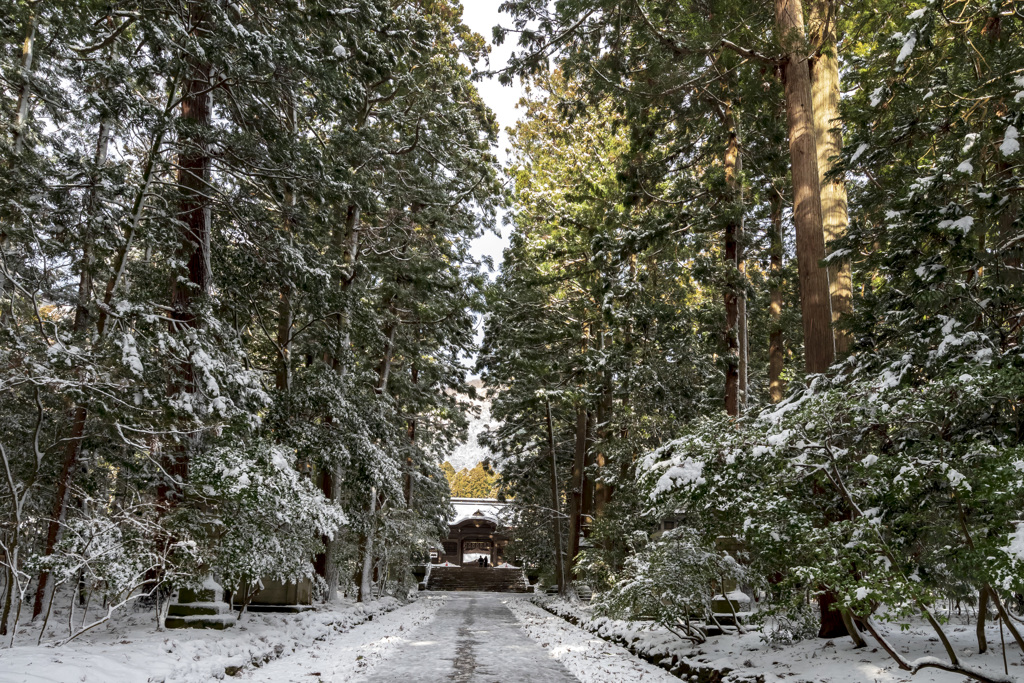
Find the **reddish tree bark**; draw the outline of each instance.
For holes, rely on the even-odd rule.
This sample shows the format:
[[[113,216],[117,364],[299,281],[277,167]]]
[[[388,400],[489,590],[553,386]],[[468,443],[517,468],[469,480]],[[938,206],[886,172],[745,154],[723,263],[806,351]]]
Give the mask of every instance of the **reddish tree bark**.
[[[771,279],[770,302],[770,312],[771,322],[769,346],[769,394],[771,403],[778,403],[784,398],[785,386],[781,377],[784,366],[784,344],[781,317],[783,301],[782,280],[783,252],[782,225],[782,198],[776,192],[771,199],[769,236],[770,246],[770,275]]]
[[[726,107],[723,118],[727,138],[724,163],[729,219],[726,224],[724,238],[724,258],[727,270],[727,280],[724,288],[726,356],[725,387],[725,408],[728,415],[737,416],[740,412],[741,371],[740,316],[741,310],[736,271],[740,260],[738,237],[742,229],[742,217],[734,212],[740,189],[741,157],[735,119],[731,107]]]
[[[808,59],[801,0],[775,0],[776,25],[779,39],[785,51],[784,78],[794,203],[793,218],[796,230],[796,244],[805,346],[805,369],[812,373],[822,373],[828,370],[835,358],[828,271],[819,264],[825,256],[816,143]]]
[[[848,229],[848,201],[845,181],[842,177],[830,176],[833,160],[841,156],[843,146],[839,108],[840,96],[840,80],[837,54],[836,25],[836,0],[810,0],[810,22],[814,40],[818,47],[818,56],[810,65],[810,73],[813,104],[823,230],[826,245],[844,236]],[[849,260],[828,268],[833,325],[842,317],[852,312],[852,278]],[[851,341],[849,334],[837,328],[834,332],[836,353],[847,354]]]
[[[212,130],[213,97],[210,65],[197,59],[190,59],[184,96],[181,103],[177,184],[180,197],[178,206],[179,240],[175,255],[175,262],[187,264],[185,273],[176,269],[171,278],[171,309],[169,327],[172,333],[179,333],[187,328],[198,328],[202,325],[197,315],[197,304],[208,294],[212,279],[210,260],[211,241],[211,172],[212,162],[208,138]],[[181,444],[176,448],[166,450],[164,467],[167,474],[157,488],[158,504],[164,508],[174,506],[181,492],[179,487],[188,480],[189,456],[187,445]],[[178,379],[169,385],[169,392],[183,391],[190,392],[194,390],[194,368],[186,360],[180,369]],[[207,22],[206,9],[200,1],[189,4],[191,31],[199,34]]]

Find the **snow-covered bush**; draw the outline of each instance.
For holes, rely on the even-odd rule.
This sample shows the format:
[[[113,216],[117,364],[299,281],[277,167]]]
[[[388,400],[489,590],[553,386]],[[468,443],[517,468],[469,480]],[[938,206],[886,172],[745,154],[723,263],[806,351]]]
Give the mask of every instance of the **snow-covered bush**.
[[[639,548],[626,561],[618,581],[595,601],[595,608],[598,613],[628,620],[652,620],[695,641],[703,639],[692,619],[703,620],[712,612],[711,602],[715,585],[721,587],[727,580],[740,580],[744,575],[743,569],[731,556],[706,547],[697,533],[685,526],[664,532],[662,536]]]
[[[902,622],[922,616],[931,622],[935,602],[950,597],[969,599],[992,588],[1002,599],[1024,588],[1019,562],[1018,522],[1024,498],[1024,448],[1016,437],[1013,400],[1024,394],[1024,380],[1012,353],[1000,357],[980,334],[954,335],[955,322],[939,320],[933,333],[933,345],[872,368],[851,361],[849,370],[830,379],[819,378],[778,405],[738,422],[710,419],[697,425],[692,433],[651,454],[646,460],[654,501],[663,509],[682,512],[714,533],[739,535],[749,552],[752,570],[776,607],[792,604],[789,619],[798,614],[800,592],[833,592],[840,607],[860,617]]]
[[[759,611],[755,618],[755,623],[760,624],[760,634],[763,641],[772,645],[790,645],[805,640],[817,637],[819,630],[819,613],[812,606],[801,601],[795,605],[775,605],[763,610]]]
[[[310,480],[295,468],[295,453],[277,445],[256,441],[240,447],[218,447],[195,457],[191,464],[191,488],[196,504],[177,521],[191,524],[190,532],[198,540],[206,566],[217,575],[225,587],[238,590],[247,589],[264,577],[273,577],[283,581],[293,581],[313,574],[312,559],[322,548],[321,537],[333,538],[347,521],[343,512],[324,498]]]

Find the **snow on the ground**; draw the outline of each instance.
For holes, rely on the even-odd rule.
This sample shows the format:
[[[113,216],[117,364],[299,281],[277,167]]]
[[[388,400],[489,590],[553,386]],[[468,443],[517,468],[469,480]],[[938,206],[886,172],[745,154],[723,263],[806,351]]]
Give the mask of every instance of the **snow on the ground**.
[[[446,683],[450,681],[481,683],[578,683],[578,679],[571,675],[551,654],[523,630],[519,621],[507,607],[508,594],[483,592],[455,591],[446,594],[449,599],[430,622],[408,630],[407,640],[366,678],[357,680],[367,683]]]
[[[244,676],[244,680],[261,681],[268,683],[310,682],[319,680],[342,683],[364,676],[395,651],[408,643],[410,632],[434,618],[438,608],[445,604],[445,595],[426,595],[403,609],[379,616],[347,633],[331,636],[292,656],[272,662],[261,668],[250,671]]]
[[[609,643],[522,599],[510,599],[506,604],[517,617],[526,632],[583,683],[678,683],[678,679],[667,672],[636,657],[620,646]]]
[[[850,638],[820,639],[812,638],[792,645],[771,647],[763,642],[758,632],[741,636],[716,636],[699,649],[705,654],[698,658],[728,663],[738,671],[754,673],[748,666],[765,674],[766,683],[783,680],[795,683],[961,683],[966,680],[963,676],[928,668],[913,676],[909,672],[901,670],[868,634],[864,634],[868,647],[856,650]],[[1004,673],[997,626],[988,630],[989,653],[977,655],[973,627],[949,626],[946,634],[961,655],[963,663],[998,676]],[[902,633],[897,626],[887,628],[889,639],[903,656],[911,660],[931,656],[947,662],[944,651],[933,631],[917,625]],[[1006,651],[1011,677],[1022,681],[1021,652],[1009,642]]]
[[[965,677],[931,668],[924,669],[914,676],[900,669],[868,634],[863,634],[868,647],[856,650],[850,638],[820,639],[812,638],[789,645],[767,644],[758,630],[742,635],[712,636],[703,645],[691,646],[661,627],[591,616],[589,607],[557,599],[538,598],[561,614],[572,614],[586,629],[607,637],[633,643],[635,649],[658,657],[676,655],[694,664],[730,669],[746,676],[763,675],[766,682],[785,680],[790,683],[961,683]],[[944,629],[964,664],[997,676],[1003,675],[1002,649],[998,625],[990,624],[987,630],[988,652],[978,656],[974,624],[961,623],[961,617],[953,615]],[[933,631],[923,623],[914,623],[904,632],[896,625],[879,625],[889,640],[904,657],[911,661],[924,657],[935,657],[946,662],[944,649]],[[1024,682],[1024,659],[1008,634],[1004,634],[1009,677]]]
[[[415,629],[423,630],[446,601],[472,599],[467,595],[420,594],[419,599],[403,608],[392,597],[364,605],[347,602],[301,614],[247,614],[239,624],[226,631],[190,630],[156,631],[151,612],[130,613],[62,647],[36,646],[29,632],[22,634],[16,647],[0,651],[0,683],[205,683],[237,673],[241,679],[279,683],[320,680],[341,683],[359,680],[377,669],[379,664],[409,646]],[[763,675],[766,683],[961,683],[963,676],[928,668],[913,676],[902,670],[867,636],[868,647],[857,651],[848,637],[825,640],[813,638],[790,645],[767,644],[758,632],[713,637],[700,646],[690,646],[663,629],[591,616],[588,606],[543,598],[546,604],[580,620],[582,629],[521,598],[493,596],[510,609],[528,637],[583,683],[665,683],[679,679],[597,635],[621,639],[656,660],[662,656],[677,655],[691,663],[733,669],[738,676]],[[989,652],[978,656],[974,625],[954,614],[945,631],[966,665],[1000,676],[1004,670],[998,624],[988,627]],[[938,639],[925,625],[914,623],[904,632],[896,624],[884,627],[901,655],[911,660],[944,654]],[[1006,654],[1010,678],[1024,682],[1024,662],[1019,648],[1007,637]],[[486,617],[484,604],[469,612],[490,626],[467,626],[470,633],[498,627],[497,616]],[[501,664],[501,641],[482,646]],[[376,673],[387,674],[386,663]]]
[[[348,601],[300,614],[247,613],[237,625],[224,631],[189,629],[157,631],[152,612],[127,613],[61,647],[36,646],[34,635],[26,632],[15,647],[0,651],[0,683],[204,683],[225,678],[226,672],[253,667],[280,658],[291,659],[290,655],[345,632],[370,619],[373,624],[401,605],[395,598],[385,598],[371,603],[357,604]],[[428,606],[415,603],[397,611],[403,615],[409,612],[422,612]],[[62,622],[51,617],[51,627]]]

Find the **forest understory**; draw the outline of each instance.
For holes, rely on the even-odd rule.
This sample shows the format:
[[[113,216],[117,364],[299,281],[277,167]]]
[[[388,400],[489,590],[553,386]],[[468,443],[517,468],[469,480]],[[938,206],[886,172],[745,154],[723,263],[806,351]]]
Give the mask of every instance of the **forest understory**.
[[[498,497],[505,505],[506,557],[571,603],[595,619],[653,625],[684,649],[749,659],[770,674],[771,651],[809,681],[835,663],[834,680],[1019,680],[1024,648],[1024,174],[1019,130],[1024,129],[1024,5],[1013,0],[683,0],[495,0],[491,35],[474,32],[456,0],[322,0],[242,3],[223,0],[3,0],[0,25],[0,661],[30,661],[31,642],[55,660],[143,629],[150,644],[192,639],[164,630],[171,605],[192,597],[223,621],[278,585],[317,609],[296,619],[298,643],[333,619],[411,599],[422,567],[447,536],[453,496]],[[516,112],[496,111],[481,94],[488,78],[523,92]],[[475,251],[486,234],[504,238],[500,259]]]

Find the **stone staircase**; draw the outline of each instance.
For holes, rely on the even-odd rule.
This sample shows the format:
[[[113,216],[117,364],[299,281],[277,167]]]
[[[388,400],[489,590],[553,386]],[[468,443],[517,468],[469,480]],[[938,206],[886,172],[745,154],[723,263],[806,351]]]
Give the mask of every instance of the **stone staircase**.
[[[514,569],[487,567],[432,567],[427,584],[427,590],[436,591],[469,591],[526,593],[532,590],[522,569]]]
[[[167,629],[178,629],[183,628],[223,630],[234,626],[237,620],[230,607],[224,600],[224,589],[209,575],[199,590],[191,590],[183,588],[178,591],[178,600],[169,606],[165,624]]]

